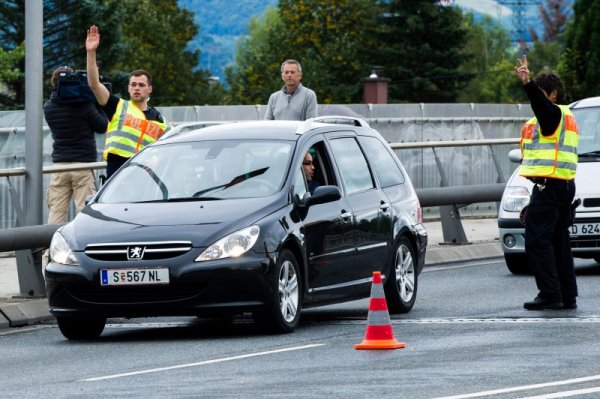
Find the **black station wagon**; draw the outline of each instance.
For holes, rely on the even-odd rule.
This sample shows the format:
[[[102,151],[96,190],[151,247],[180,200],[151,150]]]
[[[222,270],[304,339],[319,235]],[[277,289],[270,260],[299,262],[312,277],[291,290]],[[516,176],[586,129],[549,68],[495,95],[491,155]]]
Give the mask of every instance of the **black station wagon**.
[[[404,168],[380,134],[357,118],[329,116],[303,121],[253,121],[222,124],[199,129],[181,125],[133,157],[111,177],[73,221],[60,228],[53,237],[45,274],[50,310],[56,317],[63,336],[73,340],[100,336],[108,318],[160,316],[232,316],[249,313],[264,331],[286,333],[295,330],[303,308],[369,297],[373,271],[382,272],[389,313],[410,312],[416,299],[418,275],[423,269],[427,240],[419,201]],[[307,181],[305,165],[311,165],[312,182]]]

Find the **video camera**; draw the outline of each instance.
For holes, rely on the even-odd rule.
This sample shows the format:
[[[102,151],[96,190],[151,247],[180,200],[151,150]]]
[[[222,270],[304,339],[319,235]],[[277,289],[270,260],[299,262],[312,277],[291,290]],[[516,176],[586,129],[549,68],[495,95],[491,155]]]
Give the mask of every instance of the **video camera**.
[[[64,103],[91,102],[96,100],[94,93],[91,90],[88,84],[87,77],[87,71],[83,70],[78,70],[72,71],[66,70],[59,73],[57,84],[57,93],[60,100]],[[108,89],[112,93],[112,86],[110,82],[104,80],[103,76],[100,76],[101,83],[105,85]]]

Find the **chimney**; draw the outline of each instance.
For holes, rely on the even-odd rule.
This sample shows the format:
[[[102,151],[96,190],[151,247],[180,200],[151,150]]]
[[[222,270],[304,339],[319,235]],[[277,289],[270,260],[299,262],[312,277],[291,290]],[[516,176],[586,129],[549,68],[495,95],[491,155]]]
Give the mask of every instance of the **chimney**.
[[[363,103],[372,104],[384,104],[388,103],[388,85],[391,79],[383,77],[383,68],[379,67],[374,67],[370,76],[364,80],[363,89]]]

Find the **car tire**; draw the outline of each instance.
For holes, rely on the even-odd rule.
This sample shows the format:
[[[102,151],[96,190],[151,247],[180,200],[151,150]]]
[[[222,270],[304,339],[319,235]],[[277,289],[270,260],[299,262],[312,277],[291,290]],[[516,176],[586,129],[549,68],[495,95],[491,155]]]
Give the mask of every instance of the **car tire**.
[[[275,268],[275,272],[272,277],[271,292],[271,297],[269,302],[264,309],[253,312],[253,317],[258,327],[263,331],[270,333],[290,333],[296,328],[299,322],[301,310],[302,290],[302,286],[298,263],[295,257],[291,251],[285,249],[279,254]]]
[[[512,274],[519,275],[531,275],[532,271],[530,265],[528,264],[527,259],[525,254],[504,254],[504,256],[507,267]]]
[[[57,322],[60,330],[64,337],[70,340],[78,340],[93,339],[99,337],[103,331],[106,323],[106,318],[73,317],[67,317],[57,316]]]
[[[407,237],[403,236],[397,242],[395,248],[395,252],[391,266],[389,275],[384,285],[384,290],[388,307],[389,313],[408,313],[414,305],[417,293],[418,277],[416,270],[416,260],[414,248],[412,244]]]

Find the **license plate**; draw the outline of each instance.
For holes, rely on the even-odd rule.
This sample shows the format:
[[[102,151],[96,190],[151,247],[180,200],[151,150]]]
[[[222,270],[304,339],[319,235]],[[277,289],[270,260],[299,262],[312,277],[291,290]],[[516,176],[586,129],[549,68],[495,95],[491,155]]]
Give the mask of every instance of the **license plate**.
[[[130,269],[100,269],[100,281],[102,286],[125,285],[144,285],[167,284],[169,283],[169,268],[132,268]]]
[[[575,223],[570,228],[570,236],[581,236],[600,235],[600,223]]]

